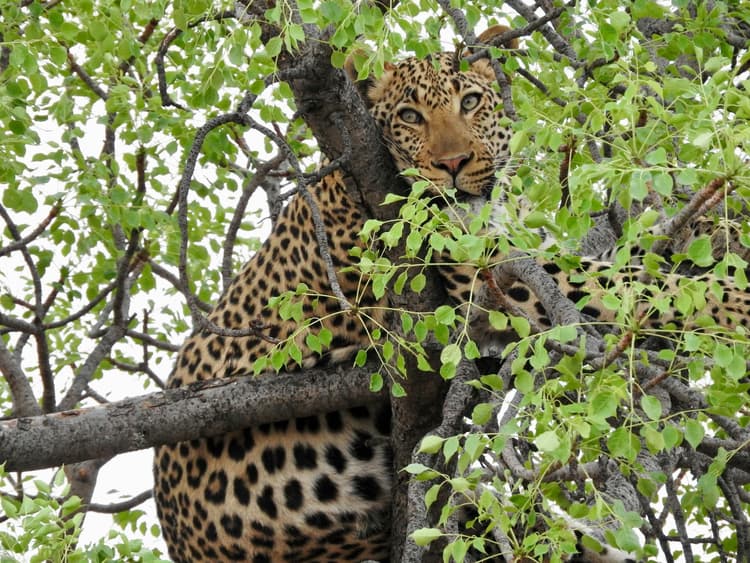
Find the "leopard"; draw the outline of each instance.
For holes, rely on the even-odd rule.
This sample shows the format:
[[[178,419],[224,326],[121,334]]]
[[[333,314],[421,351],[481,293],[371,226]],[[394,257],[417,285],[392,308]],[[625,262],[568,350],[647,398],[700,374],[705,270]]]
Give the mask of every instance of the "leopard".
[[[219,436],[157,447],[154,460],[155,495],[158,515],[171,558],[177,562],[231,560],[270,562],[388,560],[390,501],[393,471],[390,438],[390,410],[373,402],[344,410],[241,429]],[[341,313],[337,299],[320,297],[332,294],[325,261],[318,246],[310,204],[298,194],[284,207],[268,239],[228,286],[207,319],[222,328],[268,327],[261,336],[229,337],[204,329],[192,334],[181,347],[167,385],[171,388],[211,379],[252,373],[255,361],[273,351],[276,342],[295,338],[302,353],[301,367],[342,362],[369,342],[368,329],[354,316]],[[499,124],[500,94],[492,87],[494,74],[488,61],[482,58],[461,72],[454,53],[445,53],[428,59],[409,58],[397,64],[387,64],[383,75],[370,88],[367,104],[400,171],[417,166],[434,186],[459,190],[472,196],[484,196],[491,190],[500,161],[509,153],[510,128]],[[380,304],[370,292],[361,292],[361,276],[352,270],[351,248],[363,245],[358,235],[366,220],[347,192],[342,172],[336,171],[322,178],[310,193],[325,226],[329,252],[343,296],[369,312],[372,322],[382,322]],[[285,320],[268,303],[283,292],[295,290],[303,282],[317,297],[303,299],[303,313],[333,335],[325,358],[308,348],[295,320]]]
[[[303,562],[388,561],[390,546],[390,506],[394,472],[390,431],[390,408],[375,400],[341,410],[242,428],[220,436],[197,439],[156,447],[154,461],[154,496],[161,528],[172,560],[178,563],[206,561]],[[192,334],[180,348],[167,387],[174,388],[208,380],[252,374],[259,358],[267,357],[279,343],[293,338],[302,354],[297,363],[284,366],[284,370],[347,362],[370,342],[369,328],[354,313],[343,311],[333,295],[325,257],[319,247],[311,203],[298,193],[286,204],[266,241],[226,288],[207,319],[225,330],[260,327],[258,335],[228,336],[203,327]],[[382,75],[358,86],[399,171],[415,169],[435,190],[462,193],[470,203],[487,201],[509,162],[512,127],[503,117],[503,103],[490,60],[482,57],[463,67],[453,51],[386,64]],[[343,172],[335,171],[323,177],[309,192],[325,227],[329,254],[342,294],[377,323],[384,322],[384,300],[363,289],[362,276],[355,270],[352,249],[365,245],[359,235],[366,218],[348,192]],[[301,297],[304,317],[333,336],[325,355],[308,347],[298,321],[283,316],[270,303],[281,294],[294,291],[303,283],[311,292]],[[543,325],[550,320],[533,295],[519,283],[509,289],[508,299]],[[459,269],[442,269],[447,293],[457,300],[466,299],[476,278]],[[582,283],[569,283],[569,273],[552,264],[544,266],[568,296],[575,297],[585,290]],[[630,555],[605,546],[602,553],[579,555],[577,560],[616,562],[636,561]],[[602,321],[609,313],[589,302],[585,312]],[[506,31],[497,25],[479,37],[484,43]],[[581,267],[600,274],[600,264],[595,261],[583,261]],[[745,305],[722,302],[723,311]],[[258,377],[274,377],[270,367]]]

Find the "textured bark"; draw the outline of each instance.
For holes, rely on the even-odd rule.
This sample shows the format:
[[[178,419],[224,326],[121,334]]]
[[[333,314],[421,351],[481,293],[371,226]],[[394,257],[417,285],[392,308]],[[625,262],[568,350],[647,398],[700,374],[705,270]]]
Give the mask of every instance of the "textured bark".
[[[339,366],[327,369],[311,369],[304,372],[280,374],[260,378],[248,377],[214,380],[203,384],[155,393],[102,406],[11,420],[0,424],[0,457],[8,471],[22,471],[57,466],[200,437],[206,437],[253,425],[345,408],[352,405],[385,400],[384,395],[375,395],[369,389],[369,375],[373,369]]]
[[[307,51],[290,66],[296,77],[290,84],[300,111],[325,153],[331,158],[346,155],[343,165],[347,172],[347,184],[354,200],[360,202],[364,216],[380,219],[392,219],[397,215],[398,207],[393,205],[386,207],[380,205],[387,193],[403,191],[403,182],[399,177],[389,153],[382,142],[379,130],[357,90],[341,70],[333,68],[330,63],[331,51],[324,43],[309,42]],[[408,527],[410,507],[408,497],[409,475],[399,470],[411,462],[415,446],[422,437],[441,423],[443,399],[447,389],[446,383],[435,373],[427,374],[420,372],[412,360],[407,360],[409,378],[399,382],[406,391],[407,396],[392,401],[395,486],[393,492],[392,561],[400,561]],[[433,310],[448,300],[438,278],[437,272],[428,272],[428,286],[419,294],[391,295],[389,305],[396,310],[426,311]],[[388,254],[393,262],[403,262],[403,248],[396,248]],[[440,365],[436,354],[432,365]],[[399,327],[394,324],[390,328],[396,332]]]
[[[289,82],[301,115],[311,129],[324,153],[331,158],[346,156],[343,166],[348,174],[347,178],[351,196],[362,205],[367,216],[382,219],[393,219],[399,208],[393,205],[386,207],[381,206],[385,194],[403,189],[403,183],[387,150],[382,142],[380,131],[354,85],[348,79],[343,70],[334,68],[331,64],[331,49],[323,43],[310,42],[303,54],[288,64],[288,71],[296,77]]]

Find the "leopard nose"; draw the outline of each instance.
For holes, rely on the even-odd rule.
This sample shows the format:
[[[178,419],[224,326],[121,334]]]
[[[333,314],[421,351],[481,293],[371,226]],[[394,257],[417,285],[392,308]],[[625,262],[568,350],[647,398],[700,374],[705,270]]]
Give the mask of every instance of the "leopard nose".
[[[446,171],[450,174],[455,177],[465,165],[469,162],[472,157],[472,154],[458,154],[460,155],[451,156],[433,161],[433,166]]]

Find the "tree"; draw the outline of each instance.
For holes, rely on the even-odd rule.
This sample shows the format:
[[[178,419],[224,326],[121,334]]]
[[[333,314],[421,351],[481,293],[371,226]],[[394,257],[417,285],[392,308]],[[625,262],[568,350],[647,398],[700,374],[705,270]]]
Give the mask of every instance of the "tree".
[[[3,2],[0,29],[0,144],[2,296],[0,300],[0,365],[5,421],[0,428],[0,457],[16,475],[4,474],[2,549],[51,560],[117,557],[150,560],[159,556],[126,536],[90,547],[74,545],[100,466],[116,453],[212,432],[200,407],[222,408],[224,424],[248,424],[236,413],[268,401],[257,396],[266,386],[246,381],[162,394],[82,412],[69,410],[108,402],[101,396],[127,378],[150,390],[161,385],[177,347],[192,326],[201,326],[210,305],[258,243],[263,194],[272,220],[290,193],[315,183],[318,148],[331,159],[323,168],[343,166],[363,193],[384,253],[374,276],[393,291],[394,327],[376,343],[386,361],[364,369],[356,380],[337,369],[279,379],[279,385],[304,386],[312,411],[388,386],[396,416],[398,485],[395,495],[395,548],[405,562],[427,560],[421,545],[462,559],[490,544],[535,558],[571,549],[570,519],[603,529],[610,542],[653,558],[718,561],[750,559],[747,340],[745,323],[714,330],[649,329],[636,314],[635,297],[649,291],[652,309],[700,313],[705,293],[721,291],[717,284],[689,278],[707,271],[744,291],[748,238],[750,17],[745,2],[588,2],[453,2],[351,3],[341,0],[215,5],[201,0],[166,2]],[[445,38],[476,46],[476,32],[497,21],[509,22],[522,48],[512,55],[489,46],[513,81],[499,84],[515,133],[511,144],[517,171],[508,189],[532,201],[538,211],[508,228],[507,253],[520,251],[491,272],[523,281],[555,316],[553,329],[533,332],[527,320],[497,311],[489,323],[516,333],[490,369],[473,361],[478,354],[459,323],[460,310],[446,302],[435,273],[419,257],[442,244],[412,215],[420,199],[392,182],[394,168],[360,99],[340,68],[350,54],[361,76],[382,72],[385,61],[457,48]],[[604,292],[603,303],[619,312],[620,325],[608,333],[582,316],[533,259],[567,265],[590,253],[609,255],[624,284]],[[441,376],[416,377],[419,358],[404,352],[416,340]],[[473,233],[463,260],[481,266],[485,241]],[[666,295],[657,289],[664,270],[685,276],[678,291]],[[22,472],[67,463],[51,485]],[[539,226],[558,237],[556,248],[538,251]],[[490,532],[471,536],[457,523],[471,517]],[[397,271],[390,267],[409,253],[414,267]],[[631,264],[641,264],[648,278],[627,276]],[[398,205],[379,206],[386,193],[396,191]],[[137,427],[147,412],[156,423]],[[418,542],[403,542],[407,528]]]

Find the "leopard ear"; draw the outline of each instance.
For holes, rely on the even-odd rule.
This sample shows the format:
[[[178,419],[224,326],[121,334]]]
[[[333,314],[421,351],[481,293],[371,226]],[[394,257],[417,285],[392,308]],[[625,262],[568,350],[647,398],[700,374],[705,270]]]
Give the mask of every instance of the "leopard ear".
[[[504,25],[493,25],[478,36],[478,41],[481,43],[491,43],[494,39],[499,37],[506,33],[511,31],[511,28]],[[509,49],[517,49],[519,45],[517,38],[513,38],[508,41],[503,42],[502,46]]]
[[[364,100],[367,106],[371,106],[374,92],[381,92],[389,84],[395,65],[385,61],[383,75],[377,79],[371,74],[361,80],[358,77],[359,73],[356,69],[355,58],[360,57],[366,57],[365,51],[355,51],[348,56],[344,64],[344,69],[349,79],[355,86]]]
[[[484,44],[493,44],[495,40],[512,29],[503,25],[494,25],[489,28],[478,36],[478,42]],[[485,75],[489,80],[494,80],[494,71],[486,58],[483,58],[476,61],[472,64],[472,71]],[[517,38],[513,38],[503,42],[501,46],[508,49],[517,49],[519,45]],[[471,55],[475,49],[468,47],[463,54],[464,57]]]

